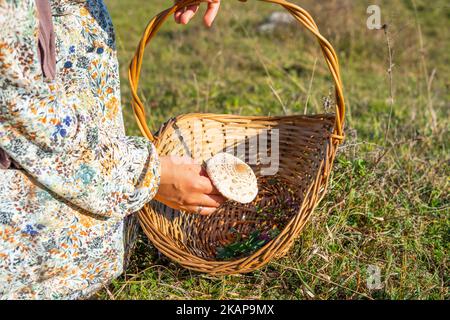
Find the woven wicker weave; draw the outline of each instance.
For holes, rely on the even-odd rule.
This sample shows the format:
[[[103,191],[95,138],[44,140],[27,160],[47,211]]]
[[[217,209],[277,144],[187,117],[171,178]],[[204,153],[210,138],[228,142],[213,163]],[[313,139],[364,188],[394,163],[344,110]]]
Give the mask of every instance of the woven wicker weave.
[[[132,106],[140,129],[145,136],[154,143],[160,155],[188,155],[205,161],[213,155],[230,147],[246,144],[252,139],[264,132],[273,132],[277,128],[279,135],[279,170],[274,177],[260,175],[264,164],[258,163],[252,166],[258,178],[259,195],[251,205],[242,205],[228,201],[211,216],[203,216],[176,211],[156,201],[152,201],[139,212],[139,220],[144,231],[153,244],[165,255],[185,267],[202,272],[219,275],[250,272],[266,264],[273,258],[279,257],[285,254],[301,231],[314,209],[325,194],[337,147],[343,140],[343,125],[345,109],[338,59],[332,46],[320,33],[312,17],[303,8],[283,0],[261,0],[267,2],[281,5],[315,36],[318,40],[335,84],[336,100],[336,113],[310,116],[251,117],[245,116],[192,113],[173,118],[163,125],[155,136],[150,131],[146,123],[145,108],[138,94],[139,79],[145,48],[167,18],[173,14],[177,9],[202,2],[198,0],[184,0],[162,12],[149,22],[129,69],[129,78],[132,90]],[[269,208],[278,206],[289,201],[289,209],[284,212],[285,222],[279,235],[251,254],[229,261],[220,261],[216,257],[218,243],[225,245],[233,239],[231,229],[246,235],[256,228],[255,224],[259,222],[257,208]],[[246,149],[247,160],[255,150]],[[268,226],[275,225],[277,221],[264,221]]]

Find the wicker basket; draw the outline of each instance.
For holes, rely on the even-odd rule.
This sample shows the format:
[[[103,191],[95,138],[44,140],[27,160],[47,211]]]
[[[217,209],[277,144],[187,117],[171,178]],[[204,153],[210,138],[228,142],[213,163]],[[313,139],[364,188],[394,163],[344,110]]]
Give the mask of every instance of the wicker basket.
[[[146,137],[154,143],[160,155],[188,155],[204,161],[217,153],[234,147],[251,145],[250,140],[269,131],[269,140],[275,129],[279,136],[279,169],[275,176],[269,177],[260,174],[265,165],[258,161],[252,166],[258,178],[259,195],[250,206],[227,202],[212,216],[203,216],[176,211],[156,201],[147,204],[139,213],[139,219],[143,230],[158,250],[184,267],[202,272],[218,275],[250,272],[285,254],[299,235],[314,209],[325,194],[337,147],[342,142],[345,107],[338,59],[332,46],[320,33],[313,19],[303,8],[283,0],[261,0],[283,6],[288,11],[317,38],[335,84],[336,102],[336,113],[332,114],[269,117],[207,114],[196,113],[183,115],[172,119],[165,123],[154,137],[147,126],[144,106],[138,95],[138,85],[145,47],[155,35],[165,20],[178,9],[202,2],[198,0],[184,0],[162,12],[149,22],[129,69],[129,78],[132,90],[132,104],[139,128]],[[247,234],[261,225],[258,208],[279,208],[287,203],[289,207],[283,211],[284,224],[278,235],[256,251],[245,256],[224,262],[216,258],[218,244],[225,245],[231,241],[234,233]],[[268,219],[263,223],[270,228],[279,222]],[[246,149],[246,161],[255,154],[254,150]]]

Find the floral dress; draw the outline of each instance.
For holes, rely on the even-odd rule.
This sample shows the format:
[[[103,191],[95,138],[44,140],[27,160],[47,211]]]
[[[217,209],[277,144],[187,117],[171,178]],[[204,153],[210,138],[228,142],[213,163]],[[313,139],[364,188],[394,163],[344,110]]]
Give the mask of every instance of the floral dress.
[[[87,297],[122,273],[124,258],[124,225],[127,217],[152,199],[158,187],[160,165],[154,146],[143,137],[126,137],[121,112],[118,67],[113,28],[104,3],[100,0],[50,0],[56,43],[56,77],[51,80],[44,78],[38,59],[38,16],[34,0],[0,0],[0,146],[20,169],[0,169],[0,299],[70,299]]]

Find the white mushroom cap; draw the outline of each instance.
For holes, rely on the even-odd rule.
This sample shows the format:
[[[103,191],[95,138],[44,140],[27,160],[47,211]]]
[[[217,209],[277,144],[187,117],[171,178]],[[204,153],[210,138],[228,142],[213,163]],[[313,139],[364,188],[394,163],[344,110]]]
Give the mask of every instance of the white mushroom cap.
[[[236,201],[244,204],[252,202],[258,193],[257,179],[252,169],[246,163],[230,154],[226,153],[218,153],[213,157],[206,161],[206,170],[209,177],[215,186],[222,195],[228,199]]]

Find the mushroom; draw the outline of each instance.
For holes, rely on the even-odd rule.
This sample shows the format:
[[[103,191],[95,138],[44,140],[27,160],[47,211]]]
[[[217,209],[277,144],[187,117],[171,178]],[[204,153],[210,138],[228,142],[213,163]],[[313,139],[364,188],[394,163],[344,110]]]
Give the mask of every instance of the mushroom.
[[[238,158],[228,153],[219,153],[206,161],[206,170],[209,177],[214,185],[225,198],[244,204],[252,202],[256,197],[258,193],[257,179],[252,169],[244,162]]]

